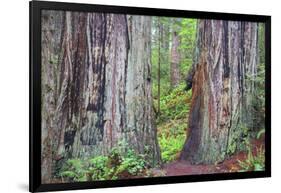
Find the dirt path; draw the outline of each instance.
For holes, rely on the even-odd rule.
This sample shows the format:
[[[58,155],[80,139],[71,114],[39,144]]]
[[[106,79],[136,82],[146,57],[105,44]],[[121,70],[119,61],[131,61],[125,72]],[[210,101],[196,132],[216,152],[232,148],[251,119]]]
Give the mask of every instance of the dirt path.
[[[236,154],[227,159],[223,162],[216,165],[203,165],[205,164],[197,165],[193,165],[186,161],[177,161],[179,160],[164,165],[162,172],[164,172],[166,176],[175,176],[184,175],[203,174],[218,173],[233,172],[237,172],[242,169],[239,164],[238,160],[243,161],[247,159],[247,153],[245,152],[240,152]],[[253,155],[256,155],[258,147],[259,149],[263,143],[262,141],[255,140],[251,142],[255,148],[253,148]]]
[[[241,168],[239,164],[238,160],[242,160],[241,161],[246,159],[246,153],[242,152],[240,153],[235,155],[221,163],[216,165],[206,165],[202,164],[198,165],[193,165],[191,164],[187,161],[175,161],[171,163],[165,164],[162,170],[165,174],[167,176],[191,175],[198,174],[222,173],[227,172],[238,172]]]
[[[166,175],[169,176],[187,175],[196,174],[203,174],[210,173],[212,169],[209,165],[193,165],[188,162],[182,161],[176,161],[165,165],[164,168]]]
[[[193,165],[186,161],[177,161],[170,163],[166,164],[163,169],[166,175],[169,176],[187,175],[200,174],[220,173],[229,172],[238,172],[241,168],[239,164],[238,160],[242,160],[241,161],[246,159],[246,153],[242,152],[240,153],[235,155],[221,163],[216,165],[206,165],[202,164],[198,165]]]

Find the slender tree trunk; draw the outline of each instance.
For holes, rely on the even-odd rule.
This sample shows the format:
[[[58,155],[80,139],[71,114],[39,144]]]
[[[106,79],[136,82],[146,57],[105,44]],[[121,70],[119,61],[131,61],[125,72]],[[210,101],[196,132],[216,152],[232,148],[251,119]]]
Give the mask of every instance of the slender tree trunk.
[[[180,62],[179,43],[180,45],[178,33],[177,31],[173,31],[172,34],[172,40],[171,57],[171,64],[170,68],[171,76],[171,85],[172,87],[176,87],[179,83],[180,79],[179,62]]]
[[[152,100],[150,50],[150,30],[151,21],[149,17],[131,16],[129,20],[125,15],[111,14],[72,12],[60,12],[63,16],[63,22],[55,28],[58,32],[53,33],[47,32],[50,24],[46,21],[42,26],[47,40],[42,45],[43,54],[42,58],[43,74],[42,85],[52,88],[50,92],[43,90],[42,95],[44,99],[42,111],[42,145],[43,143],[42,165],[48,163],[42,174],[42,181],[48,184],[54,173],[55,168],[60,168],[62,162],[70,158],[84,158],[97,155],[107,155],[111,149],[123,141],[127,143],[128,148],[132,148],[138,153],[147,155],[147,161],[153,166],[160,163],[160,157],[156,134],[156,128],[154,124],[154,115],[152,111]],[[56,69],[51,68],[48,61],[54,52],[55,47],[60,58],[55,65]],[[57,46],[47,41],[59,33],[63,34]],[[47,12],[46,17],[48,21],[53,15]]]
[[[195,67],[192,86],[192,99],[189,120],[189,127],[188,136],[181,155],[181,159],[186,159],[194,163],[217,163],[223,161],[227,155],[231,154],[240,148],[242,137],[245,134],[242,128],[251,126],[252,119],[251,114],[251,94],[255,88],[252,78],[256,76],[257,54],[257,24],[249,22],[223,21],[218,20],[200,20],[198,34],[198,63]]]
[[[157,78],[157,82],[158,88],[157,92],[158,106],[157,114],[160,115],[160,86],[161,72],[160,68],[161,64],[161,43],[163,39],[162,36],[162,26],[160,22],[160,17],[158,17],[158,61]]]
[[[171,32],[170,33],[171,27],[171,23],[173,22],[169,22],[173,19],[169,18],[164,18],[166,19],[166,23],[165,24],[161,24],[163,25],[162,28],[162,39],[161,37],[162,47],[163,48],[165,55],[161,57],[163,57],[163,61],[164,61],[168,62],[170,58],[170,54],[168,54],[168,53],[170,49],[170,44],[171,40],[170,36]]]

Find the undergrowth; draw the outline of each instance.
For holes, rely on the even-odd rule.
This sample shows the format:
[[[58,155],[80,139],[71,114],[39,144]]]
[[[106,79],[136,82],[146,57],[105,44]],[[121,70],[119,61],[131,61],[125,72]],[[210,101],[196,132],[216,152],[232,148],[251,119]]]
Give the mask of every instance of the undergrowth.
[[[264,171],[265,169],[265,149],[263,145],[262,145],[259,147],[253,147],[248,140],[247,147],[247,157],[245,161],[238,160],[239,165],[241,168],[240,172],[251,171]],[[264,134],[265,130],[266,129],[262,129],[257,133],[256,138],[260,140],[262,134]]]
[[[265,152],[264,147],[260,146],[262,147],[257,148],[256,153],[256,155],[254,155],[252,151],[248,151],[247,158],[246,160],[242,161],[238,160],[239,165],[241,168],[240,172],[253,171],[264,171],[265,169]]]
[[[97,156],[87,159],[68,159],[61,169],[60,173],[60,177],[61,177],[63,181],[72,182],[76,181],[80,182],[82,181],[105,180],[111,180],[127,178],[131,178],[135,176],[145,176],[145,172],[148,168],[148,164],[145,159],[145,156],[141,154],[137,154],[133,149],[126,149],[124,154],[123,147],[124,145],[120,146],[120,145],[111,150],[108,156]]]
[[[185,85],[181,84],[166,95],[160,98],[160,107],[161,111],[157,119],[157,123],[158,139],[161,151],[162,161],[165,163],[172,161],[178,158],[179,153],[182,149],[186,138],[187,122],[190,104],[191,95],[191,91],[184,91]]]

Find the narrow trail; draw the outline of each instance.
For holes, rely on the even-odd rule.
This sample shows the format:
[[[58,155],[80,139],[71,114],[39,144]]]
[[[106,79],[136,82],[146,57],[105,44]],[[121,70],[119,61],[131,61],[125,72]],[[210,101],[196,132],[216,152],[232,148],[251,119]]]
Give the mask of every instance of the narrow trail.
[[[247,160],[247,152],[240,152],[230,157],[221,163],[215,165],[209,164],[211,165],[205,164],[194,165],[186,161],[181,161],[177,160],[173,162],[165,164],[162,169],[166,176],[172,176],[189,175],[219,173],[238,172],[242,169],[240,165],[238,160],[243,161]],[[257,149],[261,147],[264,142],[261,140],[254,140],[253,142],[252,140],[253,151],[253,155],[256,155],[257,151]]]
[[[168,176],[172,176],[200,174],[222,173],[229,172],[238,172],[241,168],[238,161],[239,160],[241,161],[246,160],[247,156],[246,152],[241,152],[231,157],[223,162],[216,165],[208,164],[204,164],[194,165],[187,161],[175,161],[171,163],[164,165],[163,169],[166,175]]]

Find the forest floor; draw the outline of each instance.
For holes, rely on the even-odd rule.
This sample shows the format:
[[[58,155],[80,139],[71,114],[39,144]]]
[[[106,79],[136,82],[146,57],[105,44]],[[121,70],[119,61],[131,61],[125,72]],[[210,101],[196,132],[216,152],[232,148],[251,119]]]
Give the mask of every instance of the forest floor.
[[[242,168],[240,165],[239,161],[243,162],[247,160],[248,156],[247,152],[243,151],[243,152],[236,153],[236,154],[230,157],[221,163],[214,165],[203,164],[195,165],[192,164],[187,161],[183,161],[177,160],[170,163],[165,164],[161,170],[161,172],[165,174],[165,176],[174,176],[187,175],[202,174],[221,173],[238,172],[242,170]],[[254,147],[252,150],[252,155],[255,156],[260,148],[263,146],[264,142],[263,140],[253,140],[252,143],[252,147]],[[155,173],[159,173],[159,171],[155,170]]]
[[[187,161],[178,160],[178,159],[166,163],[160,168],[151,168],[147,170],[143,170],[142,172],[137,175],[132,175],[127,169],[117,174],[118,179],[128,179],[150,177],[173,176],[196,175],[204,174],[223,173],[237,172],[250,171],[255,171],[253,170],[260,171],[265,169],[258,165],[257,157],[261,163],[261,165],[264,165],[264,152],[264,135],[259,139],[254,139],[250,141],[250,146],[251,151],[247,152],[248,151],[242,151],[235,154],[230,157],[222,162],[217,164],[204,164],[194,165]],[[70,180],[67,178],[54,178],[51,183],[62,183],[75,181],[74,179]],[[89,180],[88,178],[84,179],[84,177],[81,181]],[[78,164],[79,168],[77,169],[81,170],[80,165]],[[76,176],[76,169],[74,173]]]

